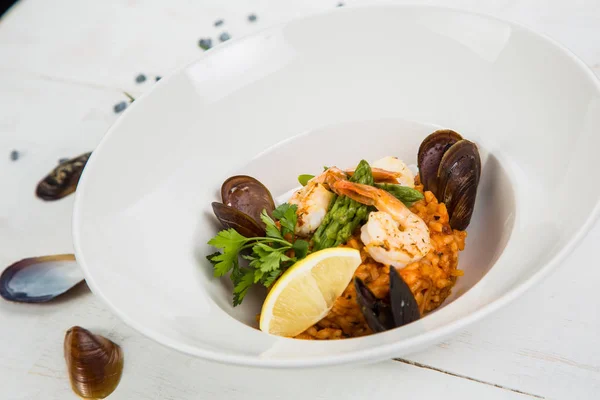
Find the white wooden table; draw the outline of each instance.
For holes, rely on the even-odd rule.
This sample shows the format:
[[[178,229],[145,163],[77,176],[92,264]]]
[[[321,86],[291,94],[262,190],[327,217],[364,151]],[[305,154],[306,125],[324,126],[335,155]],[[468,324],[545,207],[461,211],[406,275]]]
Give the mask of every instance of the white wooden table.
[[[124,347],[126,362],[122,382],[110,399],[353,399],[376,398],[428,399],[438,395],[445,399],[520,399],[535,398],[600,399],[600,317],[597,294],[600,269],[596,251],[600,242],[600,224],[596,226],[580,246],[556,272],[516,302],[440,344],[401,361],[390,361],[367,366],[298,371],[246,369],[213,364],[171,351],[141,336],[112,315],[85,287],[59,301],[44,305],[22,305],[0,301],[0,399],[39,399],[52,400],[76,398],[70,389],[62,353],[64,331],[77,324],[107,336]],[[234,38],[289,18],[337,6],[338,0],[102,0],[23,0],[0,20],[0,261],[0,269],[14,261],[27,256],[72,252],[70,229],[72,197],[55,203],[43,203],[32,195],[36,183],[61,159],[91,150],[118,116],[112,106],[125,99],[124,89],[135,96],[151,88],[155,75],[163,75],[201,54],[197,42],[200,37],[212,37],[215,44],[220,33],[226,31]],[[475,0],[427,1],[429,3],[482,12],[523,23],[564,43],[600,74],[600,3],[596,0],[579,1],[505,0],[492,4]],[[143,72],[149,80],[136,85],[135,77]],[[13,163],[8,155],[15,148],[21,157]],[[212,24],[221,17],[226,22],[218,29]],[[251,12],[259,17],[253,24],[246,19]],[[585,171],[595,183],[594,171]],[[348,0],[347,5],[367,2]]]

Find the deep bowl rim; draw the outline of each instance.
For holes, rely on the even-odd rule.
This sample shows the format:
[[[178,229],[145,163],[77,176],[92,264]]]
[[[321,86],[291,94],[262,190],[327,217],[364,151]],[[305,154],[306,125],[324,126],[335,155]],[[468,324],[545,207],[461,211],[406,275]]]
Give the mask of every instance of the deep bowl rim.
[[[436,339],[440,339],[492,313],[516,299],[533,286],[545,278],[572,252],[591,229],[600,215],[600,198],[598,198],[591,212],[575,233],[551,260],[542,265],[539,270],[500,297],[464,317],[398,343],[383,344],[364,349],[333,355],[288,359],[272,359],[241,355],[231,355],[215,351],[201,349],[172,340],[168,337],[145,327],[123,312],[105,296],[90,274],[81,244],[80,226],[83,194],[88,183],[88,171],[94,168],[97,155],[118,129],[130,109],[136,107],[159,86],[169,83],[170,79],[205,57],[209,57],[231,46],[235,46],[247,39],[269,31],[280,29],[293,21],[302,21],[331,14],[359,9],[407,9],[448,12],[476,16],[520,29],[542,40],[565,55],[585,73],[596,86],[596,91],[600,94],[600,81],[593,71],[575,54],[557,41],[522,24],[496,17],[488,14],[448,7],[428,5],[373,4],[330,9],[293,18],[259,30],[249,35],[231,40],[205,52],[194,60],[179,67],[155,84],[153,88],[140,96],[107,131],[89,159],[79,182],[75,197],[72,222],[73,242],[76,258],[86,278],[87,283],[93,293],[116,315],[125,323],[143,335],[164,346],[185,354],[221,363],[245,366],[272,368],[295,368],[318,367],[378,360],[389,358],[406,349],[417,348]],[[296,340],[283,338],[281,340]]]

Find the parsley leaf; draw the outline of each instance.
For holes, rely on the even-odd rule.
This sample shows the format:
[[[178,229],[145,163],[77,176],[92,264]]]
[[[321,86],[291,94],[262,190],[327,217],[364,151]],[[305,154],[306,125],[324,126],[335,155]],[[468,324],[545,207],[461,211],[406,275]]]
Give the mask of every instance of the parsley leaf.
[[[269,253],[274,250],[273,247],[270,246],[264,243],[259,243],[255,244],[252,248],[253,254],[258,257],[258,259],[264,258],[264,257],[268,256]]]
[[[223,249],[228,252],[236,246],[240,246],[249,239],[240,234],[232,228],[229,229],[222,230],[214,237],[210,240],[209,240],[208,244],[213,246],[217,248]]]
[[[284,203],[279,206],[273,211],[273,217],[279,220],[282,228],[282,233],[293,233],[297,223],[297,205],[291,205],[287,203]]]
[[[273,217],[278,220],[281,220],[284,216],[285,212],[291,207],[293,206],[288,203],[283,203],[273,210]]]
[[[254,270],[254,276],[253,281],[255,284],[263,281],[264,277],[264,273],[262,270],[258,269]]]
[[[247,239],[231,228],[230,229],[221,231],[207,243],[213,246],[224,250],[221,254],[214,253],[208,256],[210,261],[214,267],[214,276],[219,277],[224,275],[238,265],[238,254]]]
[[[250,261],[255,260],[256,258],[255,256],[250,254],[251,255],[243,254],[242,257],[243,258]]]
[[[214,276],[219,277],[224,275],[228,272],[234,268],[237,263],[237,250],[236,252],[232,252],[214,253],[206,258],[210,257],[209,260],[214,266]]]
[[[275,249],[271,248],[263,244],[259,244],[255,247],[261,246],[262,248],[256,250],[260,253],[260,257],[257,261],[256,268],[264,272],[269,272],[279,268],[281,262],[289,261],[291,257],[287,257],[284,253],[288,248],[287,247]]]
[[[294,243],[292,247],[294,251],[295,257],[295,258],[300,259],[305,258],[308,252],[309,244],[308,242],[304,240],[299,239],[294,242]]]
[[[266,226],[266,236],[274,238],[283,239],[283,237],[275,222],[267,213],[265,209],[262,210],[260,217],[262,221]]]
[[[273,284],[278,277],[282,274],[282,270],[276,270],[274,271],[273,271],[269,274],[265,276],[265,277],[262,281],[263,285],[268,288],[269,287]]]
[[[207,258],[213,266],[215,277],[223,276],[230,272],[230,278],[234,285],[233,296],[233,303],[235,307],[241,303],[252,285],[259,282],[267,287],[271,286],[280,275],[296,261],[305,257],[308,253],[309,242],[300,239],[291,242],[286,239],[288,233],[293,235],[297,221],[297,206],[285,203],[273,210],[273,218],[269,216],[264,209],[261,214],[261,219],[266,227],[266,237],[257,237],[247,238],[240,234],[232,228],[221,231],[207,243],[222,251],[208,255]],[[239,260],[240,256],[250,262],[245,266],[241,266]],[[295,257],[288,256],[292,250]],[[275,219],[279,221],[278,225]]]
[[[213,260],[213,256],[214,257],[221,255],[221,252],[217,252],[219,251],[215,252],[206,256],[207,259],[214,265],[216,265],[218,262],[218,260]]]
[[[254,282],[256,283],[262,280],[264,275],[276,270],[281,270],[285,263],[296,260],[295,258],[291,258],[284,254],[291,247],[287,246],[279,248],[274,248],[263,243],[257,243],[252,248],[254,256],[250,264],[251,267],[256,268],[254,278]]]
[[[233,305],[236,306],[240,304],[250,288],[254,282],[254,271],[250,269],[244,269],[242,273],[242,269],[235,278],[234,282],[233,297]]]
[[[265,257],[261,259],[262,263],[259,268],[264,272],[270,272],[275,270],[279,268],[281,262],[290,260],[290,258],[283,254],[283,249],[278,249],[271,252]]]

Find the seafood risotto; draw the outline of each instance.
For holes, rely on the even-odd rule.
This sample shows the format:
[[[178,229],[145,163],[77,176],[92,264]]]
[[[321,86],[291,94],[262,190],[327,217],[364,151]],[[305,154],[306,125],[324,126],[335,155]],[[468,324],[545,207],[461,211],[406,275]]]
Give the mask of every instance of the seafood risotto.
[[[457,269],[458,263],[458,252],[464,249],[466,232],[450,229],[448,214],[444,203],[440,204],[431,192],[426,192],[424,198],[409,209],[420,217],[428,225],[431,238],[431,249],[424,258],[410,263],[398,271],[403,280],[407,283],[416,300],[421,316],[435,309],[448,297],[457,277],[462,275],[462,271]],[[361,336],[372,333],[364,317],[356,300],[356,287],[351,283],[336,301],[327,316],[296,337],[303,339],[332,339]],[[389,266],[374,260],[366,249],[359,236],[355,234],[345,245],[360,250],[361,262],[355,273],[355,277],[361,279],[377,298],[386,298],[389,294]]]
[[[259,319],[260,330],[273,334],[301,339],[336,339],[357,337],[396,328],[420,318],[440,306],[449,295],[456,281],[463,273],[458,267],[459,253],[465,246],[466,232],[474,207],[481,168],[477,146],[451,130],[439,130],[426,137],[418,151],[416,176],[402,160],[388,156],[370,163],[362,159],[354,168],[327,167],[318,176],[302,175],[297,179],[302,185],[287,202],[276,206],[268,189],[253,177],[240,175],[229,178],[221,188],[222,202],[212,203],[214,213],[224,227],[208,244],[220,250],[207,256],[217,277],[228,274],[234,285],[233,305],[239,305],[252,285],[259,284],[269,288]]]

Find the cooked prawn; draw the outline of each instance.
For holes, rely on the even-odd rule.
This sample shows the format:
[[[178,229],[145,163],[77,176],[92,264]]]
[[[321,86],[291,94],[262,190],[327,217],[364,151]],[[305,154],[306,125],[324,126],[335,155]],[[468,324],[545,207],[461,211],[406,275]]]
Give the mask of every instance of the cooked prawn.
[[[397,172],[385,170],[384,169],[371,167],[371,171],[373,176],[374,181],[380,183],[392,183],[397,184],[398,180],[401,176],[401,174]],[[354,167],[353,169],[348,169],[344,171],[350,177],[354,175],[355,169]]]
[[[401,160],[395,157],[387,156],[372,163],[372,167],[375,168],[397,173],[396,179],[399,184],[413,188],[414,188],[414,184],[415,176],[405,163]]]
[[[345,195],[362,204],[374,206],[379,210],[370,213],[367,222],[361,229],[361,240],[370,256],[376,261],[388,265],[401,268],[408,264],[420,260],[432,249],[428,227],[420,217],[413,213],[400,201],[388,192],[371,186],[354,183],[346,180],[339,180],[332,185],[332,190],[339,195]]]
[[[414,188],[414,182],[415,178],[413,173],[403,161],[395,157],[387,156],[374,162],[371,165],[372,172],[375,182],[386,183],[393,183]],[[350,176],[354,175],[355,168],[344,171]]]
[[[308,236],[316,230],[323,220],[327,212],[330,203],[334,195],[330,190],[330,186],[336,181],[346,179],[346,174],[338,168],[333,167],[328,169],[320,175],[308,181],[307,185],[295,192],[288,202],[297,205],[297,223],[295,233],[300,236]]]

